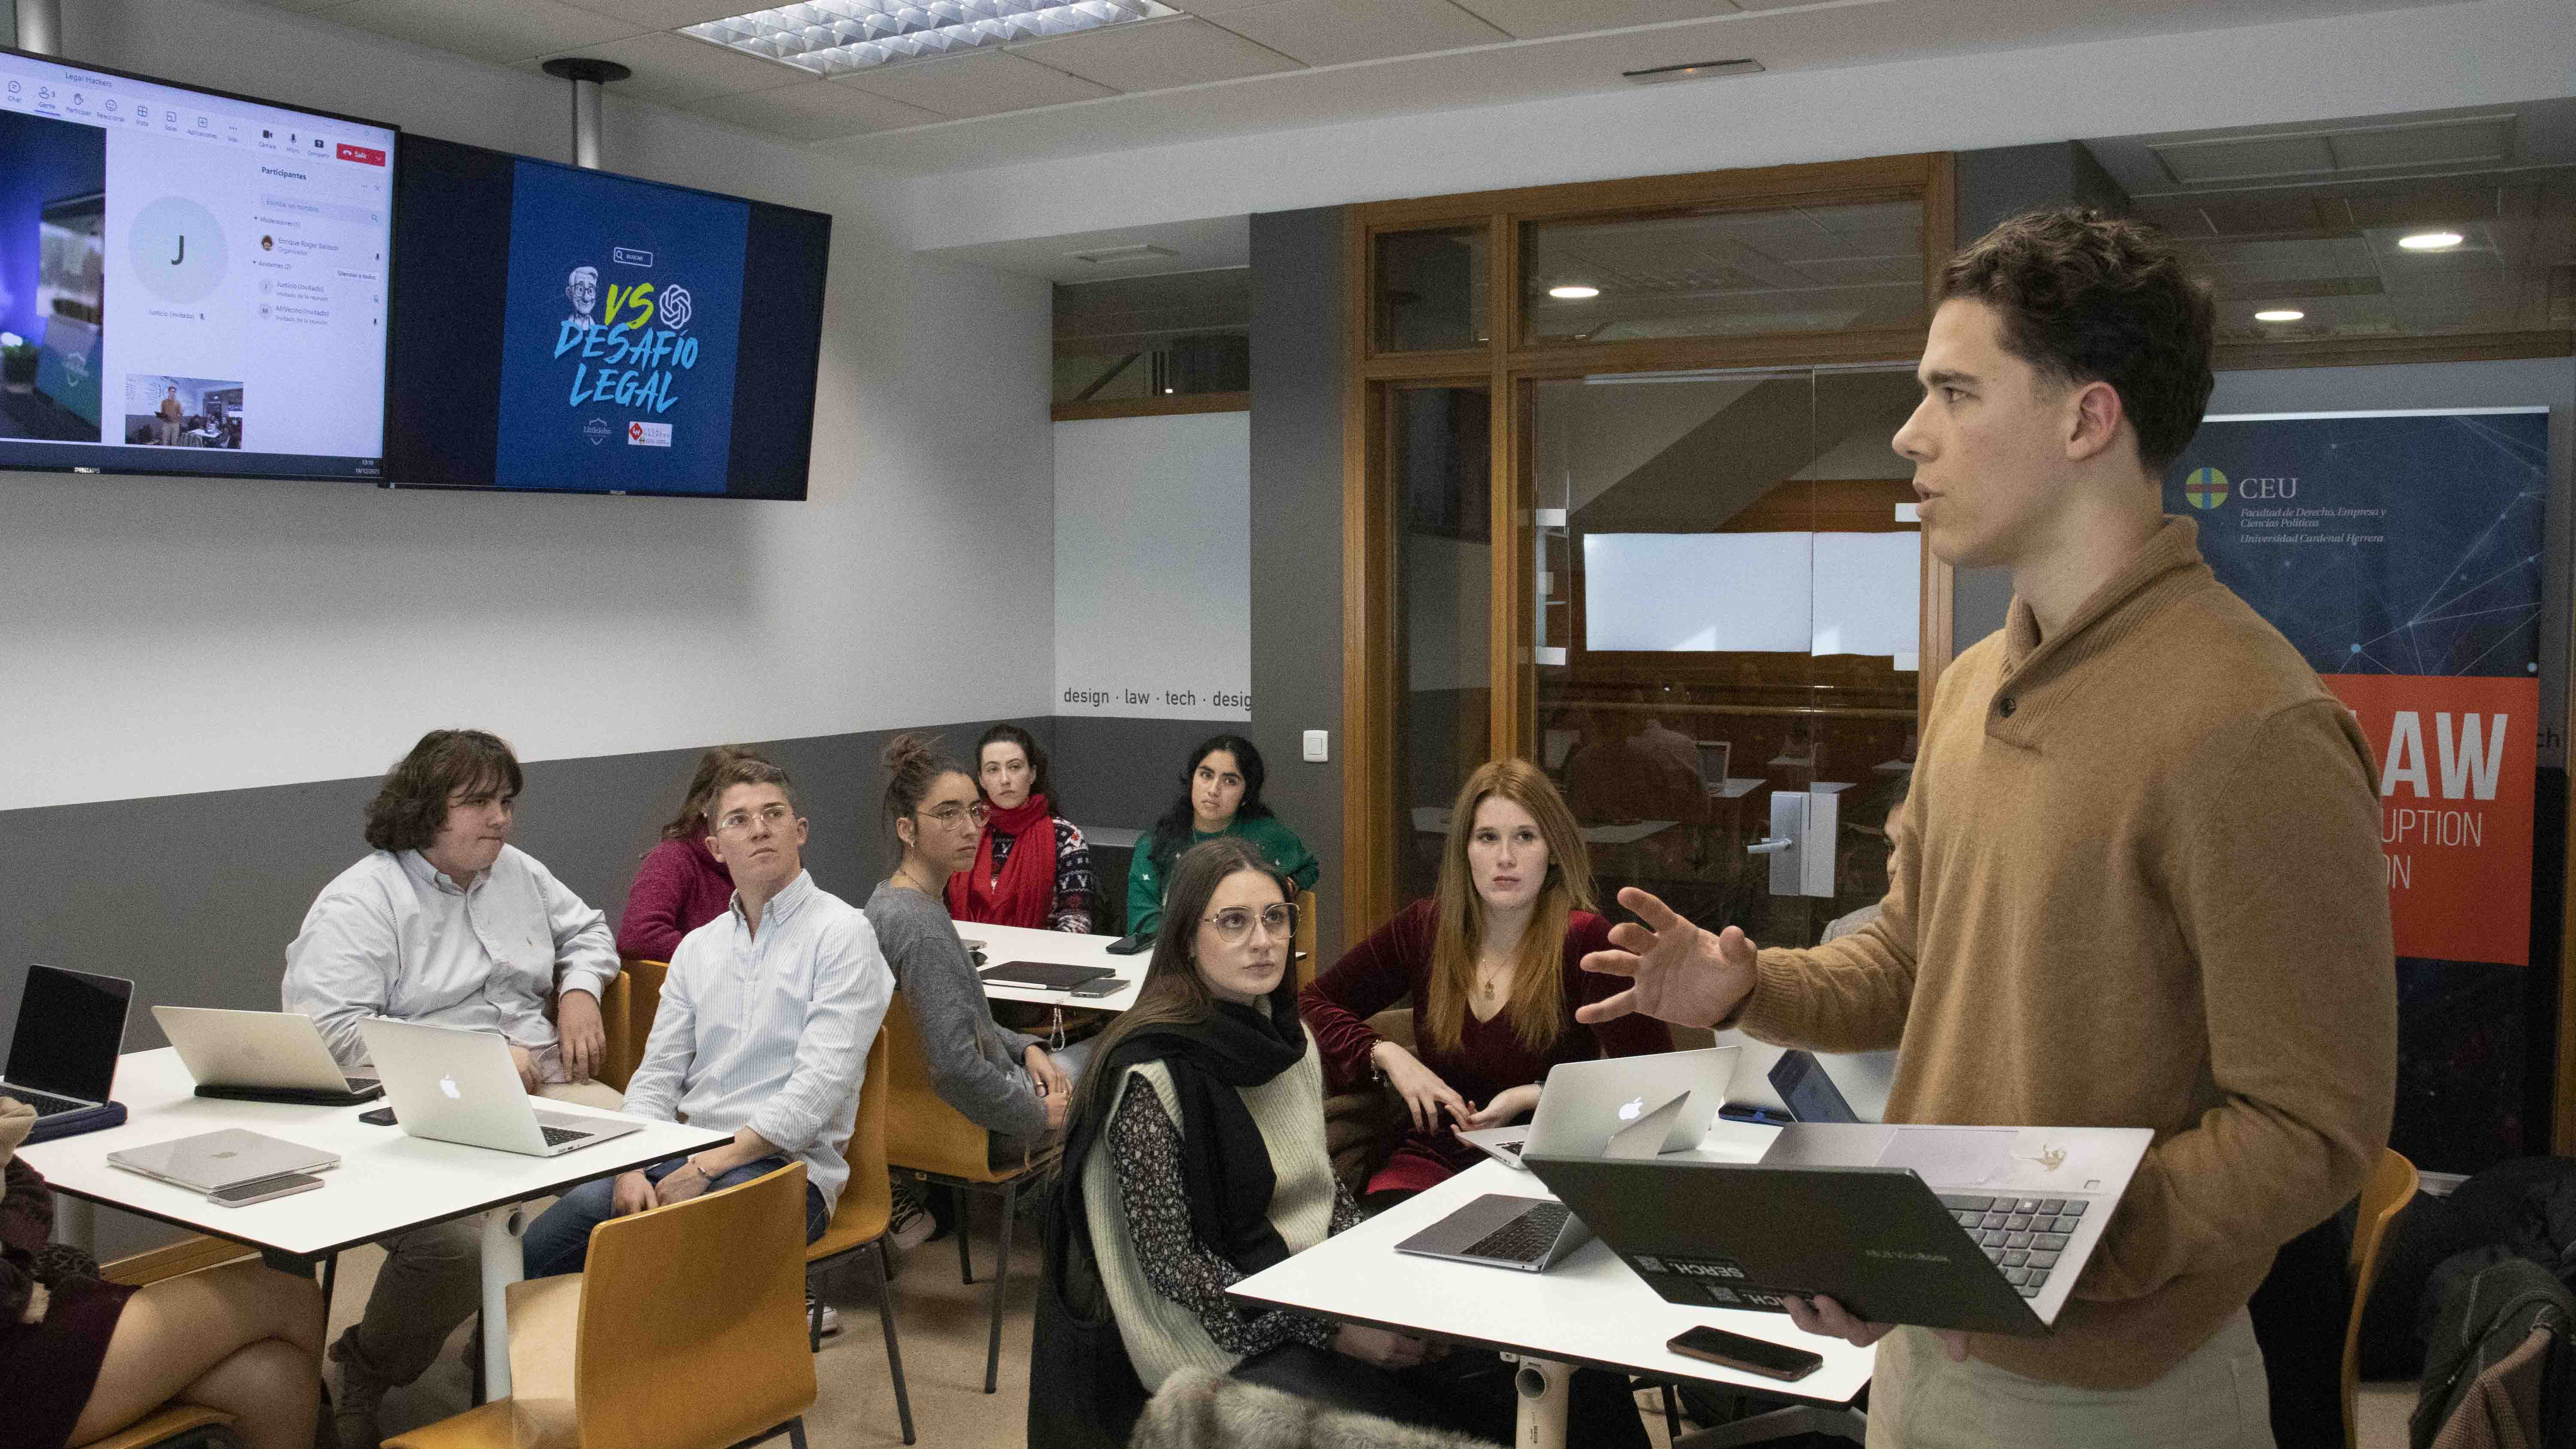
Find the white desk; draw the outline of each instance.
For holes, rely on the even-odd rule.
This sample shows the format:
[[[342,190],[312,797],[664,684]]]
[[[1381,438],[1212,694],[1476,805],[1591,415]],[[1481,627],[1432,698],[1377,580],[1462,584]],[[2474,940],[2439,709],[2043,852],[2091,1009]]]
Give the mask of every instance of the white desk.
[[[1544,1393],[1523,1393],[1517,1444],[1523,1449],[1562,1443],[1568,1364],[1674,1379],[1694,1379],[1832,1407],[1842,1413],[1870,1379],[1875,1351],[1801,1333],[1781,1314],[1668,1304],[1596,1239],[1546,1273],[1532,1274],[1397,1254],[1392,1246],[1484,1193],[1553,1198],[1536,1176],[1486,1161],[1371,1220],[1234,1285],[1229,1291],[1246,1299],[1507,1352],[1545,1379]],[[1819,1352],[1825,1363],[1808,1377],[1789,1384],[1669,1353],[1666,1340],[1700,1324]]]
[[[731,1139],[730,1135],[668,1122],[649,1122],[639,1131],[549,1159],[419,1138],[356,1120],[365,1107],[323,1107],[200,1098],[174,1050],[167,1048],[121,1056],[112,1096],[130,1113],[122,1126],[22,1147],[18,1154],[43,1174],[56,1193],[310,1261],[417,1226],[481,1212],[486,1393],[495,1400],[509,1393],[505,1289],[522,1276],[520,1202]],[[227,1128],[244,1128],[340,1155],[342,1164],[323,1173],[320,1189],[238,1208],[219,1206],[198,1193],[111,1166],[107,1153]],[[85,1208],[66,1216],[73,1240],[90,1250],[90,1215]],[[548,1112],[617,1116],[571,1103],[547,1101]]]
[[[1071,997],[1062,992],[985,983],[987,998],[1115,1013],[1133,1006],[1150,960],[1150,951],[1125,956],[1108,953],[1106,947],[1121,938],[961,921],[954,926],[963,940],[982,943],[986,967],[1020,961],[1110,968],[1122,979],[1122,990],[1105,997]]]
[[[1723,784],[1706,786],[1706,793],[1713,799],[1734,799],[1744,797],[1768,782],[1762,777],[1728,777]]]

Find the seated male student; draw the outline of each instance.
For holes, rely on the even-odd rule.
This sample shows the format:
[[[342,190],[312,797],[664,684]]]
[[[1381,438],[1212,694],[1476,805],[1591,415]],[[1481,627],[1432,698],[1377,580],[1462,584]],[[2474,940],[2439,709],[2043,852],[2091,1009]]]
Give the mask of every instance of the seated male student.
[[[490,1031],[505,1038],[530,1093],[615,1109],[619,1094],[590,1077],[606,1054],[598,995],[620,970],[606,919],[507,841],[524,775],[508,744],[484,731],[440,729],[427,733],[386,777],[365,811],[365,839],[375,850],[324,887],[288,949],[282,1006],[311,1016],[342,1066],[355,1068],[368,1060],[359,1023],[372,1016]],[[329,1356],[343,1366],[336,1428],[344,1449],[371,1449],[380,1442],[375,1413],[385,1390],[414,1381],[479,1302],[479,1222],[471,1216],[417,1228],[382,1241],[388,1253],[361,1321],[332,1346]]]
[[[807,1170],[807,1241],[820,1237],[849,1174],[843,1155],[853,1130],[864,1064],[890,1000],[894,981],[864,913],[815,885],[800,863],[809,824],[798,812],[787,772],[767,761],[744,756],[725,763],[716,778],[707,848],[730,872],[735,888],[728,912],[686,934],[673,954],[651,1033],[624,1100],[630,1114],[734,1133],[730,1142],[570,1190],[528,1230],[523,1242],[525,1274],[532,1278],[581,1270],[592,1230],[602,1221],[740,1184],[801,1159]]]

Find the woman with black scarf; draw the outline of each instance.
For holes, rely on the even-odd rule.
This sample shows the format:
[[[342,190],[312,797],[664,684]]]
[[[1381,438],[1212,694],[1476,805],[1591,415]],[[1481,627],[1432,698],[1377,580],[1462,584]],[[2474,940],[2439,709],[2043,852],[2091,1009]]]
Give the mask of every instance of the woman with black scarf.
[[[1230,1300],[1226,1287],[1361,1221],[1354,1203],[1334,1178],[1325,1142],[1320,1058],[1299,1018],[1288,968],[1295,914],[1290,885],[1246,842],[1223,837],[1192,848],[1174,870],[1147,980],[1135,1005],[1104,1034],[1079,1088],[1046,1232],[1047,1256],[1032,1367],[1029,1425],[1031,1449],[1123,1444],[1145,1397],[1183,1367],[1202,1367],[1403,1422],[1511,1437],[1513,1403],[1509,1375],[1485,1354],[1424,1368],[1436,1351],[1406,1335]],[[1603,1445],[1647,1442],[1622,1379],[1577,1394],[1576,1419],[1597,1419]]]

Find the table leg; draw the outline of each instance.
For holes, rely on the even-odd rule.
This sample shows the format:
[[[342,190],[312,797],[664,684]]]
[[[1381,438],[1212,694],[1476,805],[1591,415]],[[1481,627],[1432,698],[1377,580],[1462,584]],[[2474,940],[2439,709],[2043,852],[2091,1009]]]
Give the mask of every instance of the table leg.
[[[56,1194],[55,1199],[55,1223],[57,1239],[95,1258],[96,1252],[95,1207],[87,1200],[66,1194]]]
[[[1514,1381],[1517,1394],[1515,1449],[1566,1449],[1571,1366],[1562,1362],[1520,1355]]]
[[[486,1399],[498,1400],[511,1394],[506,1288],[523,1277],[521,1237],[527,1223],[522,1205],[512,1205],[486,1210],[480,1227],[484,1379]]]

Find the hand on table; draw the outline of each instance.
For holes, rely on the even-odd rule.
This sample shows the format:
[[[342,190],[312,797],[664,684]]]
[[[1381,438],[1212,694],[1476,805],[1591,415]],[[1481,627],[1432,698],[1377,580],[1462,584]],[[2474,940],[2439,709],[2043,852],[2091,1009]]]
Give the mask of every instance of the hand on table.
[[[1334,1351],[1380,1368],[1392,1370],[1417,1366],[1437,1356],[1425,1341],[1392,1331],[1344,1323],[1337,1331],[1331,1345]]]
[[[1755,986],[1757,950],[1740,929],[1729,925],[1721,934],[1700,928],[1644,890],[1629,886],[1618,893],[1619,903],[1641,919],[1612,927],[1610,938],[1614,949],[1587,954],[1580,964],[1585,971],[1631,978],[1630,988],[1577,1010],[1577,1021],[1597,1025],[1635,1011],[1680,1025],[1710,1027],[1732,1014]]]
[[[1856,1347],[1870,1347],[1897,1325],[1857,1320],[1835,1300],[1822,1295],[1806,1298],[1790,1295],[1783,1299],[1793,1323],[1803,1332],[1821,1336],[1841,1338]],[[1963,1362],[1967,1356],[1966,1333],[1955,1330],[1932,1330],[1952,1363]]]
[[[612,1195],[612,1216],[623,1216],[647,1210],[658,1204],[655,1186],[640,1169],[620,1174],[614,1179]]]
[[[1474,1112],[1455,1130],[1463,1131],[1508,1125],[1533,1111],[1540,1099],[1541,1091],[1539,1084],[1532,1083],[1510,1088],[1498,1094]]]
[[[590,1081],[605,1064],[607,1046],[600,1008],[596,997],[588,991],[574,990],[561,993],[557,1001],[557,1023],[563,1066],[571,1081]]]
[[[1467,1122],[1474,1111],[1461,1095],[1405,1048],[1393,1042],[1379,1041],[1372,1050],[1372,1059],[1405,1102],[1416,1129],[1428,1132],[1439,1128],[1444,1113],[1457,1122]]]

